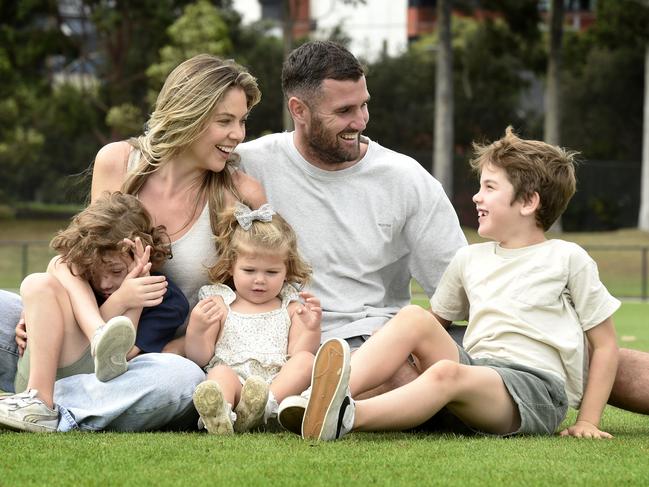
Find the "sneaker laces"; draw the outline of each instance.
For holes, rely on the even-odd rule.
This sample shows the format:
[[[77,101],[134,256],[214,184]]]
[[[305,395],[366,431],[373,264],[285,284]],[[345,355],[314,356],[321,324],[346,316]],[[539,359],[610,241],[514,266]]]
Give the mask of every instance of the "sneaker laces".
[[[39,392],[35,389],[30,389],[30,390],[10,396],[0,398],[5,404],[20,406],[18,407],[27,406],[35,401],[34,400],[41,401],[36,397]]]

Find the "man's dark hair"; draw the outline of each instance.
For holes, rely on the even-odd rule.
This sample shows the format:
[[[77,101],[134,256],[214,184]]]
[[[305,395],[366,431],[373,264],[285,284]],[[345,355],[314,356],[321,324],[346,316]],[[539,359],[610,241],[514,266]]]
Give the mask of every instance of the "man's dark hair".
[[[282,88],[285,97],[298,96],[304,99],[315,97],[322,82],[326,79],[332,79],[342,81],[350,80],[356,81],[364,75],[363,67],[351,52],[341,45],[331,41],[310,41],[292,51],[284,62],[282,72]]]

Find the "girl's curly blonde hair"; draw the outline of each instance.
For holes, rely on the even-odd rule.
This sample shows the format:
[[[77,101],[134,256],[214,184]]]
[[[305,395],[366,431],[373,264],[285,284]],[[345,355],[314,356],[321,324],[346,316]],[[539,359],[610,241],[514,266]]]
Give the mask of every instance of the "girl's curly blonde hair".
[[[236,209],[230,208],[220,214],[217,226],[216,242],[219,258],[216,264],[209,269],[209,277],[213,283],[227,283],[231,278],[234,265],[239,255],[254,253],[280,253],[285,256],[286,274],[285,281],[302,287],[309,282],[312,272],[311,266],[302,258],[298,250],[296,233],[283,217],[276,213],[272,215],[272,220],[268,222],[254,220],[249,230],[245,230],[240,226],[234,213]]]
[[[123,242],[124,237],[133,240],[138,236],[145,247],[151,246],[150,262],[152,263],[152,269],[157,270],[171,255],[170,240],[164,226],[153,226],[151,217],[148,212],[136,197],[118,192],[106,193],[75,216],[65,230],[59,231],[49,244],[58,253],[74,275],[90,280],[92,271],[101,261],[102,256],[108,251],[118,251],[133,257],[132,248]]]

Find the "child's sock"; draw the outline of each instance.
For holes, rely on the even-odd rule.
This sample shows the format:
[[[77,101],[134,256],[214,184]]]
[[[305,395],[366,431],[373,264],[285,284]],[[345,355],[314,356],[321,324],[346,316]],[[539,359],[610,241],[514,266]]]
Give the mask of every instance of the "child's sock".
[[[278,403],[273,393],[269,390],[267,403],[265,408],[263,422],[267,425],[269,418],[277,418],[278,407]]]

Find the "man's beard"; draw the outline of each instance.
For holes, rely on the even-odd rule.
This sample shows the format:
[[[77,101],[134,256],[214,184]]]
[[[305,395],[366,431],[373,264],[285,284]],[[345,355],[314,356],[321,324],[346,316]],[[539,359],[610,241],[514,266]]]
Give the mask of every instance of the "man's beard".
[[[329,134],[318,116],[311,116],[311,129],[307,141],[311,151],[321,162],[334,165],[356,160],[360,155],[360,143],[357,136],[355,148],[342,147],[338,140],[338,134]]]

